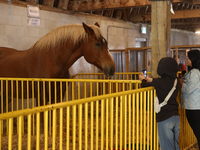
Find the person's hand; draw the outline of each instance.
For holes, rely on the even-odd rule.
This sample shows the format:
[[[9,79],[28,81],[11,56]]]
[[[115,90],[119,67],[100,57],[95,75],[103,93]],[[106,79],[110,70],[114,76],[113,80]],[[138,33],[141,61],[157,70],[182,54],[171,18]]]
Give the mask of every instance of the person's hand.
[[[148,76],[146,78],[147,82],[152,82],[153,80],[154,79]]]
[[[142,71],[141,74],[139,75],[139,79],[141,82],[144,78],[145,80],[145,77]]]

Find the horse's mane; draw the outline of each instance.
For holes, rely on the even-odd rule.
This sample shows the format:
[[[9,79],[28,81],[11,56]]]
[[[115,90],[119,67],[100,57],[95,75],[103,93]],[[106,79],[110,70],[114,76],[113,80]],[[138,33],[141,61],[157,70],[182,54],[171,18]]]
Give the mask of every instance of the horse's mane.
[[[88,36],[85,31],[82,25],[74,24],[70,25],[67,25],[61,26],[53,30],[38,40],[31,48],[36,50],[39,49],[49,49],[53,48],[54,49],[58,44],[62,44],[62,42],[64,42],[70,38],[71,41],[72,39],[73,44],[75,44],[79,42],[81,40],[87,40],[88,38]],[[98,40],[102,35],[102,33],[100,29],[100,28],[95,25],[89,25],[94,31],[95,34]]]

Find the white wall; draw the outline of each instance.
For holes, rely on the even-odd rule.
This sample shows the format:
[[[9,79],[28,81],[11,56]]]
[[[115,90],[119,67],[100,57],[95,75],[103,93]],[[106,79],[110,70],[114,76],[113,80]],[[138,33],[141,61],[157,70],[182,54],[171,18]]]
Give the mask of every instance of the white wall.
[[[172,29],[171,34],[171,43],[172,47],[174,45],[195,45],[200,44],[200,34],[193,33],[193,32],[184,31],[176,30],[177,29]]]

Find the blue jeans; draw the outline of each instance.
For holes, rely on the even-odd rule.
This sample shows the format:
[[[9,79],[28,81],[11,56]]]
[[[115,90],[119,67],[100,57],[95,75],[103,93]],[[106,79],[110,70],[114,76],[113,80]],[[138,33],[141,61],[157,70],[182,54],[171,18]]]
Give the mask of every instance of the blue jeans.
[[[161,150],[180,150],[179,145],[179,141],[180,125],[180,118],[177,114],[177,116],[173,116],[169,118],[168,119],[161,122],[156,123],[158,124],[158,130],[159,142]]]

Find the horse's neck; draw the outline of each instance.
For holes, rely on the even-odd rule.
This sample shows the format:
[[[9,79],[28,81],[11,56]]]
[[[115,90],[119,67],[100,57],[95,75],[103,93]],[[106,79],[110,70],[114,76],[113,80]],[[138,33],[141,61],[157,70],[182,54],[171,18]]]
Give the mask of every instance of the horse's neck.
[[[63,51],[58,54],[58,55],[53,58],[54,60],[51,61],[57,62],[58,65],[65,69],[69,69],[82,55],[81,49],[77,48],[79,49],[70,49],[66,48],[59,51]]]
[[[71,52],[68,56],[67,63],[66,64],[66,68],[68,68],[69,69],[82,55],[83,57],[81,48],[77,48],[79,49],[73,49],[73,51],[71,51]]]
[[[53,65],[57,65],[58,67],[68,69],[73,65],[75,61],[79,59],[82,55],[82,51],[81,46],[62,46],[57,48],[46,50],[38,50],[34,52],[33,50],[29,50],[29,55],[33,55],[33,53],[37,53],[37,56],[39,60],[43,59],[43,63],[45,63],[45,61],[47,61],[51,60],[52,64]]]

